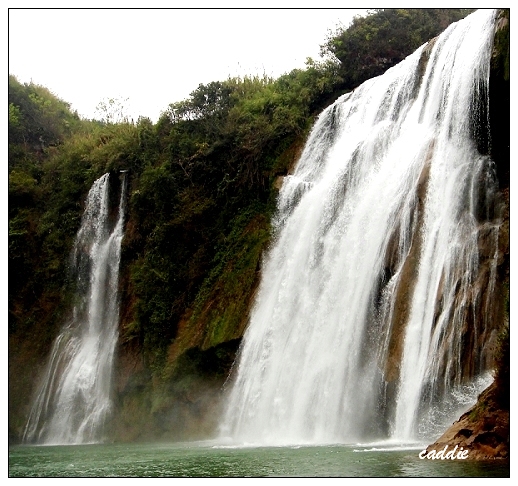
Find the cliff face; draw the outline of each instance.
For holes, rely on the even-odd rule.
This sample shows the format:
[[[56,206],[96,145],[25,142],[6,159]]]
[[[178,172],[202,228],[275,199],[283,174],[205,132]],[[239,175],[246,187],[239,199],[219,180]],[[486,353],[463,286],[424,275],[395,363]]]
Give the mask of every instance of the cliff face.
[[[500,334],[494,349],[495,368],[495,380],[483,393],[479,395],[477,403],[466,412],[446,430],[444,434],[427,448],[428,452],[433,450],[440,451],[447,445],[449,450],[456,446],[462,447],[469,452],[469,460],[482,460],[509,459],[510,449],[510,405],[509,346],[509,308],[500,316],[503,323]],[[500,246],[499,250],[502,256],[499,272],[502,278],[500,286],[501,298],[509,304],[509,298],[508,293],[509,283],[509,193],[508,188],[503,191],[505,210],[504,220],[500,232]]]
[[[495,40],[491,63],[490,92],[490,112],[491,140],[488,150],[494,162],[501,190],[502,210],[502,222],[499,229],[498,262],[499,289],[497,293],[502,301],[501,312],[497,317],[500,324],[500,340],[495,349],[495,381],[480,395],[476,404],[466,412],[435,442],[428,447],[427,451],[443,449],[446,445],[450,449],[457,446],[469,451],[469,460],[509,459],[510,435],[510,414],[509,405],[510,389],[509,366],[509,266],[510,251],[509,244],[509,178],[510,156],[509,152],[510,140],[509,120],[510,114],[509,58],[509,12],[503,9],[500,13],[495,29]],[[481,254],[485,253],[483,237],[480,242]]]

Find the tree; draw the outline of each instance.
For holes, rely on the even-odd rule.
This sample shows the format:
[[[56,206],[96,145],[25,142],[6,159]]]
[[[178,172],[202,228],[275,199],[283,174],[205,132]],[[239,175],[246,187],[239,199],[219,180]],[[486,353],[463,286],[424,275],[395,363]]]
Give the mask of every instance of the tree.
[[[27,159],[40,159],[48,147],[59,145],[81,126],[81,122],[77,113],[71,111],[70,104],[58,98],[46,88],[32,83],[21,84],[14,75],[9,75],[8,101],[9,105],[8,131],[9,153],[9,167],[11,168]]]
[[[98,103],[95,110],[96,115],[101,122],[108,124],[129,123],[131,118],[128,113],[128,104],[129,98],[122,99],[118,98],[105,98]]]
[[[351,25],[345,31],[341,27],[335,32],[330,34],[321,49],[321,55],[334,57],[340,61],[345,84],[350,90],[366,80],[380,74],[401,61],[423,44],[440,33],[450,24],[461,19],[473,11],[472,9],[375,9],[367,17],[355,17]]]

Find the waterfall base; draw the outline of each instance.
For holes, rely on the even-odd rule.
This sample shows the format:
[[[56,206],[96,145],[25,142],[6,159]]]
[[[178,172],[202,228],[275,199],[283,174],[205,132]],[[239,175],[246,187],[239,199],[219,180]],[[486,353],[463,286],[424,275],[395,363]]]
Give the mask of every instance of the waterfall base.
[[[478,403],[465,413],[435,442],[427,448],[427,452],[434,450],[438,451],[447,446],[451,449],[457,446],[469,451],[469,460],[488,460],[498,459],[505,460],[509,459],[510,416],[508,403],[504,404],[499,396],[498,384],[494,383],[480,395]]]

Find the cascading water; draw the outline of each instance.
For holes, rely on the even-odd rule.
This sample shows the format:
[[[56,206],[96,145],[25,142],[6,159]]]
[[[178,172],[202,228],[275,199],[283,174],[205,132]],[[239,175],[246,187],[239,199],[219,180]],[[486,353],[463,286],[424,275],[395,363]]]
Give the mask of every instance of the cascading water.
[[[487,346],[492,330],[491,307],[495,276],[499,221],[495,201],[495,183],[492,160],[478,152],[473,133],[488,130],[487,97],[495,12],[484,9],[449,27],[442,35],[381,76],[368,81],[327,108],[316,123],[293,175],[286,176],[279,197],[275,241],[265,261],[260,287],[231,380],[221,435],[241,443],[272,444],[330,443],[383,440],[406,442],[431,438],[458,416],[459,410],[474,403],[477,393],[490,382]],[[485,254],[478,250],[484,234]]]
[[[88,194],[85,209],[72,253],[72,266],[77,285],[76,296],[71,319],[66,324],[54,343],[45,373],[25,429],[24,441],[48,444],[77,444],[102,441],[103,428],[111,410],[111,386],[114,351],[118,336],[119,303],[118,298],[118,277],[124,221],[124,211],[126,179],[123,175],[118,217],[114,227],[110,232],[109,203],[109,174],[105,174],[94,183]]]

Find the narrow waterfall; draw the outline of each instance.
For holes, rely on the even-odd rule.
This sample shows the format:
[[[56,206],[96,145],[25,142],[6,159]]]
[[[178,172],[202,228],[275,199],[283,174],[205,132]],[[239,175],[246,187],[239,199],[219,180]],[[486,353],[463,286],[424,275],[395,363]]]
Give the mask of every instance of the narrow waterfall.
[[[110,224],[109,189],[109,173],[95,181],[88,194],[86,205],[71,257],[71,265],[76,283],[76,292],[71,318],[65,325],[53,345],[47,366],[24,432],[24,442],[51,444],[77,444],[102,441],[103,427],[110,414],[112,372],[115,347],[118,337],[119,304],[118,295],[118,275],[123,233],[126,180],[123,174],[117,221]]]
[[[377,78],[371,79],[324,110],[315,125],[293,174],[285,177],[279,196],[274,241],[264,263],[261,283],[228,388],[228,401],[220,435],[239,443],[266,444],[343,443],[382,441],[414,442],[436,437],[476,400],[476,396],[491,380],[488,346],[495,322],[491,319],[499,224],[493,161],[478,151],[474,133],[487,132],[489,66],[493,39],[495,10],[481,10],[454,24],[441,35]]]

